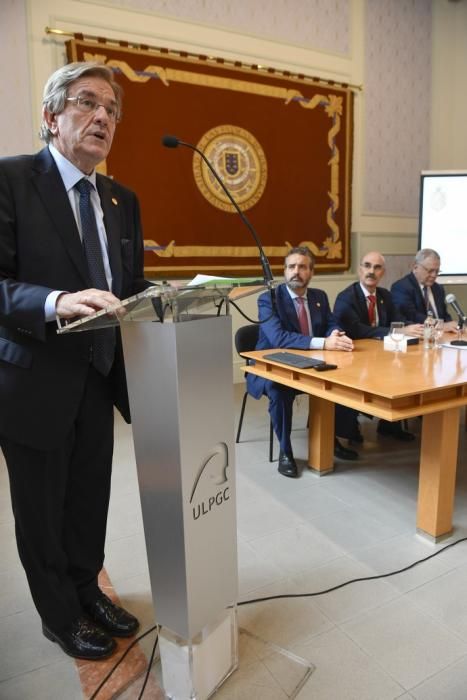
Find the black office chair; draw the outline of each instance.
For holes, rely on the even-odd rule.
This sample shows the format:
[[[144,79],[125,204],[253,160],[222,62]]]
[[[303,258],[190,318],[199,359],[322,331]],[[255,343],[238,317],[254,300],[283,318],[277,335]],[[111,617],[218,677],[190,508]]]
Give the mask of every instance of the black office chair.
[[[255,324],[250,324],[239,328],[236,332],[235,337],[235,346],[238,354],[255,350],[257,344],[259,333],[259,325]],[[246,389],[243,397],[236,439],[236,443],[239,443],[248,393]],[[273,439],[274,435],[272,422],[270,419],[269,428],[269,461],[273,463]]]

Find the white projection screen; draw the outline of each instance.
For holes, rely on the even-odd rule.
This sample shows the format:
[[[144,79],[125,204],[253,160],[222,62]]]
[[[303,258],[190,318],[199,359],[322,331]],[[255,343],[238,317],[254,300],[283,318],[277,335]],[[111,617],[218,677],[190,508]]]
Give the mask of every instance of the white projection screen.
[[[419,243],[418,248],[432,248],[440,254],[441,264],[440,282],[452,282],[467,283],[467,171],[422,171],[421,176],[419,232]]]

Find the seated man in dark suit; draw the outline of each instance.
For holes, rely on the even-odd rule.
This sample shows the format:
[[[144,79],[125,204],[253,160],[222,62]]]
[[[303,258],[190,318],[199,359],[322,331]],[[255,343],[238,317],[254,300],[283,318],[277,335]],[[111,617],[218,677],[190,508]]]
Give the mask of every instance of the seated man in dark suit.
[[[285,282],[276,288],[276,307],[273,311],[270,292],[263,293],[258,300],[259,318],[262,322],[256,349],[281,348],[312,349],[327,349],[349,351],[353,351],[353,342],[339,328],[331,312],[327,296],[323,290],[307,288],[313,275],[314,265],[314,256],[307,247],[297,247],[291,249],[285,259]],[[290,439],[292,424],[293,401],[298,392],[292,389],[254,375],[248,374],[247,379],[248,392],[257,400],[265,393],[269,398],[269,410],[274,428],[280,443],[279,472],[285,476],[298,477],[298,470],[294,458]],[[355,451],[344,448],[336,439],[335,448],[335,456],[344,459],[356,459],[358,455]]]
[[[350,338],[355,339],[372,338],[382,340],[389,332],[390,326],[393,321],[405,321],[404,317],[397,311],[389,291],[378,286],[385,272],[385,259],[379,252],[370,252],[362,257],[359,269],[359,281],[352,284],[338,294],[335,302],[334,313],[336,320]],[[403,430],[400,423],[391,423],[380,419],[377,430],[379,434],[388,435],[400,440],[409,441],[414,439],[413,434]],[[337,434],[357,442],[363,441],[358,425],[357,412],[346,410],[347,421],[346,432]],[[422,337],[423,333],[423,324],[412,324],[404,326],[406,334]],[[337,410],[336,406],[336,425],[339,425]]]
[[[394,283],[391,288],[392,299],[398,311],[407,320],[414,323],[423,323],[427,317],[428,311],[432,312],[434,317],[445,321],[444,329],[455,333],[457,325],[451,318],[446,308],[444,288],[435,281],[440,271],[440,256],[434,249],[422,249],[416,254],[412,270],[409,274]]]

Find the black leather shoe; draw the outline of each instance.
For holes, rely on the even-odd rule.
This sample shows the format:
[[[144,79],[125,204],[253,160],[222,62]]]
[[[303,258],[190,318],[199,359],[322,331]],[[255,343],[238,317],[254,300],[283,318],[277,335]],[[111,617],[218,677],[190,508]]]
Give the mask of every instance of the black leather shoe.
[[[52,632],[43,622],[42,630],[45,637],[51,641],[58,643],[64,652],[72,657],[90,660],[99,660],[108,658],[116,648],[116,642],[103,630],[100,627],[84,617],[80,617],[72,623],[68,629],[60,633]]]
[[[345,460],[349,460],[353,461],[358,459],[359,455],[356,451],[346,448],[336,438],[335,440],[334,453],[334,457]]]
[[[293,478],[297,478],[299,474],[298,473],[298,469],[295,461],[292,455],[288,455],[281,450],[280,452],[279,459],[278,470],[282,475]]]
[[[350,436],[349,437],[348,439],[350,443],[361,444],[364,442],[364,438],[361,432],[357,430],[357,432]]]
[[[410,442],[415,440],[415,435],[407,431],[403,430],[399,422],[392,423],[385,421],[380,421],[377,428],[377,433],[380,435],[392,437],[394,439],[405,442]]]
[[[129,637],[135,634],[139,627],[139,621],[131,614],[119,606],[113,603],[103,592],[100,597],[90,604],[83,605],[83,609],[89,617],[111,635],[117,637]]]

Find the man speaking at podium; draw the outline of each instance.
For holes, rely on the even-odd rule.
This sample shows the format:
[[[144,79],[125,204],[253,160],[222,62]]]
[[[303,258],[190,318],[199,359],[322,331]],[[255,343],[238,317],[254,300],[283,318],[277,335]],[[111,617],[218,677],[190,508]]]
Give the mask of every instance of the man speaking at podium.
[[[150,286],[143,278],[143,252],[137,196],[109,178],[96,174],[95,166],[107,157],[121,112],[121,93],[110,69],[100,64],[76,63],[62,67],[49,78],[44,89],[41,137],[48,145],[36,155],[0,158],[0,444],[7,463],[19,554],[27,576],[33,600],[41,618],[44,635],[73,657],[96,659],[108,657],[116,647],[113,637],[133,635],[139,626],[135,617],[110,601],[98,588],[97,577],[103,565],[113,446],[113,405],[117,405],[126,420],[130,420],[120,333],[113,329],[58,336],[57,321],[90,315]]]

